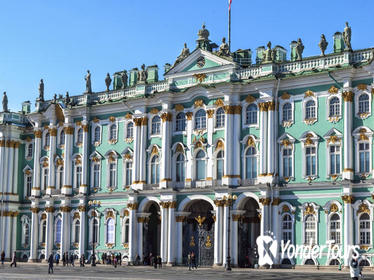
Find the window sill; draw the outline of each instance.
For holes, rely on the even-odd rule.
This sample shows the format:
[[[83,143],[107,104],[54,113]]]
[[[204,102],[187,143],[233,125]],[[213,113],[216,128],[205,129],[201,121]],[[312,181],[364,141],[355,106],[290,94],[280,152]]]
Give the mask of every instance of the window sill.
[[[304,123],[308,125],[311,125],[315,123],[316,121],[317,123],[317,118],[310,118],[308,119],[304,119]]]
[[[341,115],[336,115],[338,116],[332,116],[328,117],[328,121],[332,123],[336,123],[341,119]]]
[[[371,114],[370,112],[365,112],[363,113],[358,113],[357,112],[356,117],[360,119],[364,119],[368,118]]]

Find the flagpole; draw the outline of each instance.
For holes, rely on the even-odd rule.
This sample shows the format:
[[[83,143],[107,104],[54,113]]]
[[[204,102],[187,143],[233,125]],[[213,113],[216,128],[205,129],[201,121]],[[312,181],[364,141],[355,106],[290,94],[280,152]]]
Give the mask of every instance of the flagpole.
[[[228,19],[228,41],[229,51],[231,51],[231,1],[233,0],[229,0],[229,4]]]

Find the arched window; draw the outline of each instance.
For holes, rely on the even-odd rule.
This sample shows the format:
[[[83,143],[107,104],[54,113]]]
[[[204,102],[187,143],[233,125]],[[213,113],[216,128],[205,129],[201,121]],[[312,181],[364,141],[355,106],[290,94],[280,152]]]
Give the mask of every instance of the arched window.
[[[340,233],[341,227],[340,219],[339,215],[335,213],[330,218],[330,233],[329,240],[334,240],[335,242],[335,244],[341,244],[341,237]]]
[[[159,160],[159,157],[156,155],[152,157],[151,162],[151,184],[158,184],[160,180]]]
[[[329,117],[335,117],[340,116],[340,102],[339,98],[335,97],[334,97],[330,99],[329,106]]]
[[[217,109],[216,114],[216,128],[220,128],[225,126],[225,115],[224,111],[222,107],[221,107]]]
[[[161,126],[161,120],[159,116],[154,116],[152,119],[151,134],[155,135],[156,134],[160,134]]]
[[[205,180],[206,176],[205,167],[205,155],[204,151],[200,150],[196,155],[196,180]]]
[[[77,219],[74,224],[74,241],[75,243],[79,243],[80,237],[80,220]]]
[[[201,109],[197,111],[195,115],[195,129],[205,129],[206,127],[206,113],[204,109]]]
[[[46,190],[48,185],[49,175],[48,177],[49,173],[49,169],[45,167],[45,168],[42,169],[42,190]]]
[[[291,103],[285,103],[282,108],[282,121],[286,122],[287,121],[291,121],[292,119],[292,107]]]
[[[57,189],[62,189],[63,183],[63,167],[62,165],[57,167],[56,186]]]
[[[78,128],[77,135],[77,145],[79,145],[83,143],[83,130],[81,127],[79,130]]]
[[[63,128],[60,133],[59,143],[60,145],[64,145],[65,143],[65,133]]]
[[[123,243],[128,243],[129,241],[129,219],[126,219],[123,226],[124,228],[123,230],[124,234],[124,238]]]
[[[335,259],[332,259],[329,264],[330,265],[336,265],[336,266],[340,264],[339,260]]]
[[[112,124],[110,127],[109,141],[110,139],[111,141],[116,140],[117,136],[117,126],[116,124]]]
[[[306,103],[305,110],[305,119],[312,119],[316,118],[316,107],[315,102],[314,100],[310,100]]]
[[[27,145],[27,152],[26,157],[28,158],[32,158],[33,154],[33,144],[31,143]]]
[[[305,156],[306,162],[305,166],[306,170],[306,176],[312,176],[317,174],[316,171],[316,147],[312,146],[313,147],[306,147],[305,150]]]
[[[358,144],[359,148],[359,172],[362,173],[369,173],[370,171],[370,150],[369,143],[367,142],[362,142]]]
[[[307,215],[305,218],[305,240],[304,244],[308,244],[313,243],[311,244],[316,244],[316,220],[314,216],[315,215]]]
[[[94,130],[94,142],[100,142],[101,134],[101,130],[100,126],[96,126]]]
[[[26,221],[23,226],[23,236],[22,245],[25,247],[27,247],[30,243],[29,244],[30,240],[30,228],[29,223],[30,222]]]
[[[181,112],[177,114],[176,119],[176,131],[184,131],[186,126],[186,118],[185,113]]]
[[[80,165],[75,165],[74,176],[74,188],[79,188],[81,186],[82,178],[82,166]]]
[[[185,162],[185,158],[183,154],[181,153],[180,152],[177,156],[176,161],[176,182],[184,182],[185,178],[185,170],[184,166]]]
[[[97,219],[95,217],[93,221],[93,226],[92,230],[94,231],[94,235],[93,233],[94,238],[93,243],[96,243],[94,244],[98,243],[99,227],[99,223]]]
[[[283,148],[282,152],[283,164],[283,174],[282,174],[284,178],[287,178],[292,177],[292,156],[292,148]]]
[[[31,196],[32,186],[32,174],[29,169],[28,171],[30,172],[25,173],[25,184],[26,190],[25,195],[26,197],[30,197]]]
[[[245,156],[246,166],[246,179],[255,179],[257,176],[257,155],[255,147],[249,147],[246,152]]]
[[[368,94],[364,93],[365,94],[361,94],[358,99],[358,113],[360,114],[365,113],[369,113],[369,98]]]
[[[365,213],[363,213],[359,218],[359,236],[360,244],[358,245],[370,245],[371,243],[371,228],[370,230],[371,225],[370,218],[369,214]]]
[[[58,218],[56,222],[55,237],[55,243],[61,243],[62,231],[61,232],[62,226],[62,222],[60,218]]]
[[[307,265],[315,265],[315,263],[313,259],[307,259],[304,264]]]
[[[249,125],[257,124],[257,106],[254,104],[250,104],[246,109],[246,124]]]
[[[114,220],[113,218],[109,218],[107,221],[106,236],[106,243],[110,244],[114,244],[115,238],[115,225]]]
[[[45,141],[44,146],[49,146],[50,144],[50,134],[48,131],[45,135]]]
[[[282,241],[283,239],[284,243],[288,243],[286,242],[289,241],[292,243],[292,219],[290,214],[285,214],[282,219]]]
[[[98,163],[93,163],[92,170],[93,168],[93,186],[91,187],[96,188],[100,188],[100,164]]]
[[[223,175],[224,171],[224,153],[222,150],[218,152],[216,158],[216,180],[222,180]]]
[[[109,165],[109,187],[115,187],[116,185],[116,176],[117,166],[116,162],[110,162]]]
[[[46,220],[43,220],[41,226],[41,243],[45,243],[46,241]]]
[[[127,138],[133,138],[133,129],[134,125],[133,122],[129,122],[127,125],[126,139]]]
[[[130,186],[132,183],[132,165],[133,165],[132,161],[126,161],[125,164],[125,170],[126,168],[125,172],[126,180],[125,184],[126,186]]]

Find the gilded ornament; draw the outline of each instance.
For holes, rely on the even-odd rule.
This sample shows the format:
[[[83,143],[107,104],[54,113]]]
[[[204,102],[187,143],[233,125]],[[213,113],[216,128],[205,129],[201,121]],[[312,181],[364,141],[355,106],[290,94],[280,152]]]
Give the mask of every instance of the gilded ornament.
[[[287,138],[283,139],[282,138],[281,145],[281,146],[286,147],[291,146],[291,143],[289,139]]]
[[[200,83],[201,83],[206,79],[207,75],[203,73],[199,74],[194,74],[193,77]]]
[[[68,127],[64,127],[64,130],[65,134],[69,135],[73,135],[74,131],[74,127],[72,127],[66,126]]]
[[[240,220],[242,216],[239,214],[232,214],[232,217],[233,221],[239,221]]]
[[[200,214],[197,218],[196,216],[195,219],[199,225],[201,227],[204,222],[206,219],[206,217],[201,217]]]
[[[337,94],[339,90],[338,88],[333,85],[332,85],[328,91],[330,94]]]
[[[268,111],[268,104],[267,102],[263,102],[258,104],[260,111],[264,112]]]
[[[101,120],[96,117],[94,117],[93,120],[94,123],[97,123]]]
[[[193,114],[192,112],[188,112],[186,113],[187,119],[188,120],[192,120]]]
[[[134,121],[135,126],[141,126],[142,118],[135,118]]]
[[[314,215],[316,214],[313,206],[312,205],[308,205],[308,207],[307,205],[304,211],[304,216],[310,215]]]
[[[370,211],[367,205],[363,203],[358,207],[358,209],[357,213],[359,214],[360,213],[366,213],[370,215]]]
[[[307,90],[304,95],[304,98],[310,97],[314,97],[315,95],[313,91],[309,90]]]
[[[343,195],[342,198],[343,202],[347,204],[351,204],[353,201],[353,196],[351,195]]]
[[[49,206],[45,208],[45,211],[48,213],[52,213],[56,210],[55,209],[53,206]]]
[[[141,124],[142,126],[146,126],[148,123],[148,119],[145,115],[142,119],[141,117]]]
[[[155,108],[151,108],[150,113],[153,114],[158,114],[159,110],[160,109]]]
[[[128,210],[124,210],[124,216],[129,216],[129,211]]]
[[[110,122],[115,122],[116,118],[114,116],[110,116],[109,119]]]
[[[223,107],[224,105],[224,103],[222,99],[217,99],[214,103],[216,107]]]
[[[79,211],[82,212],[86,212],[87,209],[85,205],[79,205],[78,208]]]
[[[206,248],[211,248],[212,246],[212,244],[210,236],[208,234],[205,244]]]
[[[57,136],[57,129],[55,128],[50,128],[49,131],[50,135],[53,136]]]
[[[277,197],[273,198],[273,200],[272,205],[276,206],[280,204],[280,200],[281,201],[279,197]]]
[[[125,159],[130,160],[132,159],[132,154],[128,153],[125,154]]]
[[[358,86],[357,84],[357,89],[362,91],[367,89],[367,85],[365,84],[359,84]]]
[[[252,103],[256,101],[256,98],[254,96],[250,95],[248,95],[245,99],[245,100],[248,104]]]
[[[172,120],[172,114],[169,112],[166,113],[166,112],[161,115],[162,122],[167,122],[165,121],[171,122]]]
[[[260,198],[259,201],[263,206],[267,206],[270,205],[270,198]]]
[[[84,132],[88,132],[89,130],[89,126],[86,124],[82,125],[82,127]]]
[[[61,212],[70,212],[71,211],[71,207],[69,206],[61,206],[60,209]]]
[[[275,111],[275,102],[273,101],[269,101],[268,104],[268,110],[271,111]]]
[[[224,144],[222,140],[218,140],[220,141],[217,141],[216,148],[216,150],[224,150]]]
[[[202,99],[198,99],[194,101],[194,107],[196,108],[205,106],[204,105],[204,101]]]
[[[286,205],[283,205],[282,210],[283,213],[288,212],[290,212],[290,208]]]
[[[157,155],[159,152],[159,151],[157,147],[157,146],[154,145],[152,148],[151,153],[152,157],[153,155]]]
[[[127,206],[130,210],[137,210],[138,208],[138,204],[134,202],[135,203],[128,203]]]
[[[106,215],[107,220],[109,218],[113,218],[114,220],[115,216],[113,212],[113,211],[111,211],[111,210],[107,212]]]
[[[175,111],[179,112],[184,110],[184,106],[180,104],[176,104],[174,107]]]
[[[330,212],[338,212],[338,206],[334,203],[332,204],[331,204],[330,208]]]
[[[39,208],[37,207],[31,207],[30,210],[32,213],[38,213],[39,212]]]
[[[194,236],[191,236],[189,246],[191,247],[195,247],[195,241]]]
[[[42,138],[42,131],[40,130],[35,130],[34,132],[35,138]]]
[[[180,144],[179,143],[176,147],[175,152],[178,153],[182,153],[183,155],[184,151],[183,146]]]
[[[342,95],[345,102],[353,102],[353,99],[354,95],[352,91],[344,91]]]
[[[208,118],[212,118],[214,115],[214,110],[212,109],[211,109],[207,110],[207,112]]]
[[[253,137],[249,136],[247,142],[247,146],[250,147],[255,147],[256,145],[255,141]]]
[[[286,100],[290,99],[291,95],[289,93],[285,92],[281,95],[280,99],[281,98],[282,100]]]
[[[73,216],[73,219],[79,219],[80,217],[80,216],[79,212],[75,212]]]
[[[333,143],[333,144],[339,142],[340,142],[340,138],[339,138],[335,135],[330,136],[327,140],[327,142],[328,144]]]
[[[27,136],[25,140],[27,141],[25,142],[31,142],[32,140],[33,139],[29,136]]]
[[[129,113],[127,113],[125,117],[127,119],[132,119],[133,115]]]

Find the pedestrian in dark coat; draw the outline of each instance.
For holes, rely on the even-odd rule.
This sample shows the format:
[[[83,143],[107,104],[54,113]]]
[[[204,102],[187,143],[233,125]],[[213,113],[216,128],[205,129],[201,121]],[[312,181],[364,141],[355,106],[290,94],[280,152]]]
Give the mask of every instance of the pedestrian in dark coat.
[[[162,267],[162,259],[159,255],[158,259],[158,263],[160,270]]]
[[[14,264],[15,268],[17,266],[16,261],[16,254],[15,250],[12,257],[12,261],[10,265],[12,267]]]
[[[158,256],[154,256],[156,257],[153,257],[152,261],[153,259],[153,265],[156,270],[157,268],[158,260]]]
[[[48,259],[48,274],[52,273],[51,272],[51,270],[53,275],[53,260],[54,262],[53,256],[51,253]]]
[[[74,266],[74,256],[72,253],[70,256],[70,261],[72,266]]]
[[[59,254],[56,254],[55,257],[56,266],[58,266],[59,262],[60,256]]]
[[[1,253],[1,264],[4,265],[5,257],[5,253],[3,250]]]

